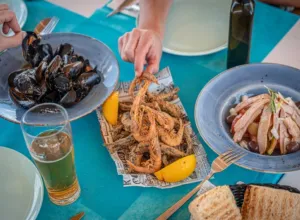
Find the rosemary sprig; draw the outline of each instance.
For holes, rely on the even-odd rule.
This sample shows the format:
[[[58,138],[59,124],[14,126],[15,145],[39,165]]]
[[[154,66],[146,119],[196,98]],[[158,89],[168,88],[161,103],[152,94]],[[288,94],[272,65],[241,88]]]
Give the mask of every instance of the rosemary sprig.
[[[276,105],[275,101],[277,96],[276,92],[266,86],[265,87],[268,91],[268,92],[270,95],[271,96],[270,107],[273,113],[276,113],[277,109],[276,110]]]

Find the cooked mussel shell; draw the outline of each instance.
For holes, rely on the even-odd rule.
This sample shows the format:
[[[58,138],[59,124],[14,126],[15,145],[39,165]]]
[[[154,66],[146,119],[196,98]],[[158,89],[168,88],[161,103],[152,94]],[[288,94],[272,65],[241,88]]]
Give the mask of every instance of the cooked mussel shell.
[[[48,66],[45,72],[45,78],[47,86],[50,89],[52,89],[52,84],[53,80],[60,74],[58,72],[61,66],[62,62],[62,60],[60,56],[58,55],[56,56],[55,56]]]
[[[64,106],[65,107],[69,107],[77,103],[76,102],[77,97],[76,92],[72,89],[64,95],[60,101],[60,104]]]
[[[38,103],[42,103],[44,101],[42,101],[47,94],[49,93],[47,88],[46,83],[44,80],[43,82],[39,88],[40,88],[40,93],[37,97],[36,99]]]
[[[43,60],[47,62],[48,63],[52,60],[53,56],[53,53],[52,48],[50,44],[43,44],[38,47],[37,52],[42,59]]]
[[[62,57],[63,63],[63,65],[67,65],[71,63],[71,57],[69,55],[65,55]]]
[[[31,63],[36,53],[37,48],[40,42],[40,38],[33,32],[27,32],[27,34],[23,40],[22,43],[22,48],[23,56],[25,60]]]
[[[51,62],[49,64],[46,71],[47,74],[53,73],[57,73],[60,67],[61,67],[62,61],[61,57],[57,55],[58,56],[55,56]]]
[[[82,99],[86,97],[89,92],[90,89],[89,88],[85,89],[80,87],[75,86],[75,88],[74,86],[75,90],[77,98],[76,97],[76,102],[80,102]]]
[[[38,84],[40,84],[45,80],[43,80],[45,76],[45,72],[48,66],[46,61],[42,61],[39,65],[36,71],[36,80]]]
[[[62,74],[61,74],[55,78],[53,82],[54,86],[54,90],[55,89],[60,93],[65,93],[69,91],[70,89],[70,81],[67,77]]]
[[[73,46],[67,43],[59,45],[59,47],[57,48],[55,52],[55,56],[58,55],[62,57],[65,55],[73,55],[74,51],[74,50]]]
[[[84,62],[83,71],[85,72],[89,72],[94,70],[98,68],[97,67],[93,68],[92,67],[90,64],[89,60],[86,59]]]
[[[17,91],[13,88],[10,88],[9,91],[9,93],[14,103],[21,106],[22,107],[26,109],[28,109],[34,106],[36,103],[35,101],[29,98],[23,94]]]
[[[48,92],[41,97],[39,101],[41,103],[46,103],[44,102],[53,103],[59,103],[60,99],[60,95],[59,95],[58,91],[50,91],[52,92]]]
[[[19,92],[24,94],[27,95],[32,95],[37,91],[36,78],[36,70],[34,69],[27,69],[15,75],[14,79],[13,77],[13,82],[10,83],[11,87],[15,87]],[[12,80],[12,78],[11,78],[8,80]]]
[[[86,73],[82,73],[78,78],[78,82],[81,86],[83,88],[89,88],[95,85],[100,83],[101,82],[101,78],[99,74],[96,72],[88,72]]]
[[[28,69],[20,69],[18,70],[13,72],[9,74],[8,79],[8,83],[9,87],[15,87],[14,80],[17,75],[27,70]]]
[[[63,69],[63,73],[64,73],[66,77],[71,77],[73,79],[77,78],[80,74],[82,71],[83,63],[79,61],[72,63],[64,66]]]

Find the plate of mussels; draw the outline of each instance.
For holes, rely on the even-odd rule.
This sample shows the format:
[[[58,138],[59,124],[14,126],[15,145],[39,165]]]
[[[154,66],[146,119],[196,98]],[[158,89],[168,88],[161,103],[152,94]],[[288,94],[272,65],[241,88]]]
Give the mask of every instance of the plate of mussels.
[[[0,116],[12,122],[19,123],[22,116],[26,110],[38,104],[45,103],[56,103],[65,107],[69,115],[71,121],[77,119],[90,113],[102,104],[113,91],[117,85],[119,77],[119,68],[118,63],[112,51],[103,43],[95,39],[83,35],[72,33],[56,33],[47,35],[39,36],[32,32],[28,32],[23,41],[21,46],[14,48],[8,50],[0,56]]]

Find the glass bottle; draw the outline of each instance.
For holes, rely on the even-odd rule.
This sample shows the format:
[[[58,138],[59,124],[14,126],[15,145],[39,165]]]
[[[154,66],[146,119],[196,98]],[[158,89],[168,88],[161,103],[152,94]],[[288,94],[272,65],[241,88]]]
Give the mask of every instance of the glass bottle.
[[[253,20],[254,16],[255,4],[254,0],[233,0],[232,3],[230,13],[230,19],[228,47],[227,66],[228,69],[236,66],[244,64],[249,63],[250,51],[252,30]]]

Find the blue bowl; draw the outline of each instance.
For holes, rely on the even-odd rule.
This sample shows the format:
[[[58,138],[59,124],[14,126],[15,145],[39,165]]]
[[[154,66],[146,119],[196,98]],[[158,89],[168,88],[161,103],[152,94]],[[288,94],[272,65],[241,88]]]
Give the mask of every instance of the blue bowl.
[[[97,68],[103,75],[101,76],[102,80],[100,84],[94,86],[87,96],[78,103],[71,107],[67,108],[69,119],[72,121],[82,117],[90,113],[100,106],[109,96],[114,90],[117,85],[119,77],[119,66],[116,58],[111,50],[106,45],[99,41],[90,37],[73,33],[53,33],[55,34],[44,35],[42,43],[45,42],[49,43],[54,49],[61,44],[65,43],[69,43],[73,45],[75,53],[80,55],[89,60],[92,67],[97,66]],[[8,92],[8,75],[12,72],[22,67],[27,62],[23,59],[21,46],[8,50],[0,56],[0,117],[16,123],[20,123],[21,118],[26,110],[16,104],[12,101]]]
[[[286,97],[290,97],[295,101],[300,101],[300,70],[287,66],[276,64],[249,64],[230,69],[213,78],[202,90],[199,95],[195,107],[195,121],[200,134],[209,147],[218,154],[223,153],[230,149],[247,153],[248,154],[235,164],[245,168],[257,171],[275,173],[280,173],[298,170],[300,169],[300,151],[291,154],[276,156],[261,155],[242,148],[232,140],[232,136],[229,131],[229,127],[225,120],[229,113],[229,109],[235,104],[239,102],[242,95],[246,95],[250,96],[267,93],[265,86],[281,93]]]

